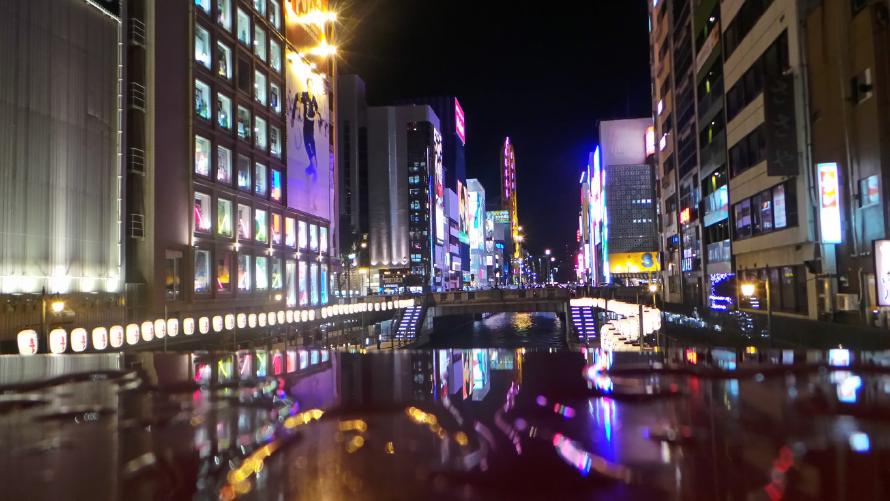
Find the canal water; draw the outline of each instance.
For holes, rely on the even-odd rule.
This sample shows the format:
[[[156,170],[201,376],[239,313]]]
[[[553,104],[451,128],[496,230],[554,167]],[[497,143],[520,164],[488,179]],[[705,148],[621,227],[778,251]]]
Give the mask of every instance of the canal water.
[[[468,320],[464,322],[449,323],[446,327],[437,327],[424,348],[493,348],[512,349],[521,348],[534,349],[567,348],[563,322],[555,313],[539,312],[537,313],[500,313],[489,316],[481,320]]]

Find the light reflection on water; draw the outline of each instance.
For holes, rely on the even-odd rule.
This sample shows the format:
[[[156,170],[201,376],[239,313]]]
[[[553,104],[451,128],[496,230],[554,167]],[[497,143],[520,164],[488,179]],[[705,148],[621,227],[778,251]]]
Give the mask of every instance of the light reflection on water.
[[[499,313],[480,320],[465,323],[454,328],[436,329],[426,347],[433,348],[451,347],[464,348],[475,348],[492,347],[509,349],[520,348],[567,348],[563,322],[555,313],[535,312],[537,313]]]

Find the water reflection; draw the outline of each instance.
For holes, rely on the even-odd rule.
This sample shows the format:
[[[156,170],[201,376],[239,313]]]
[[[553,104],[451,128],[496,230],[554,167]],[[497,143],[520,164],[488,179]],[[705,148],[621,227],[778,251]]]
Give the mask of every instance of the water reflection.
[[[555,313],[500,313],[487,316],[479,320],[468,320],[456,325],[450,324],[442,328],[436,328],[426,348],[504,348],[508,349],[523,348],[566,348],[566,342],[563,322]]]
[[[466,499],[550,497],[555,489],[570,498],[605,497],[645,499],[815,497],[828,492],[831,499],[886,498],[890,493],[882,471],[890,461],[890,432],[890,354],[685,348],[661,353],[614,353],[593,349],[571,352],[477,348],[356,354],[282,348],[229,353],[142,354],[65,357],[0,358],[0,433],[6,446],[0,453],[0,478],[10,499],[222,498],[293,499],[317,498],[408,499],[459,497]]]

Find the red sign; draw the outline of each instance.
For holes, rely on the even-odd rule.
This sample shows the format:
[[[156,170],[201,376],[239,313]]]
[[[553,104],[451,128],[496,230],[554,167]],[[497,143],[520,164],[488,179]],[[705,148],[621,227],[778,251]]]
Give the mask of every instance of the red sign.
[[[463,144],[467,143],[466,142],[465,131],[465,121],[464,112],[457,99],[455,97],[455,115],[456,131]]]

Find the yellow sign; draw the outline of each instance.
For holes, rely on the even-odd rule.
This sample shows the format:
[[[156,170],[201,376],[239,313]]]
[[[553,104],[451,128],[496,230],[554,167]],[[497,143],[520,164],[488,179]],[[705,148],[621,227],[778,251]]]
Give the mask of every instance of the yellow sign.
[[[657,253],[653,252],[640,252],[636,253],[609,253],[609,263],[610,273],[614,274],[631,273],[644,273],[660,271],[660,262],[659,264]]]

